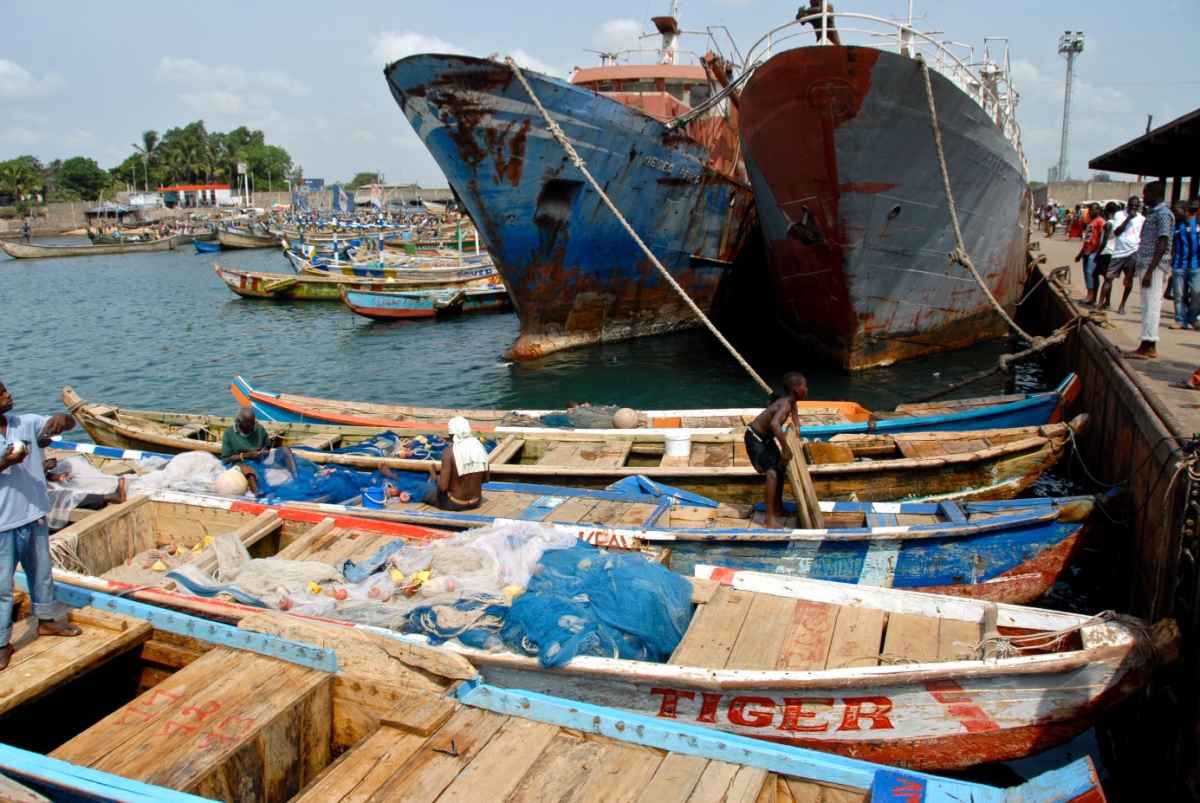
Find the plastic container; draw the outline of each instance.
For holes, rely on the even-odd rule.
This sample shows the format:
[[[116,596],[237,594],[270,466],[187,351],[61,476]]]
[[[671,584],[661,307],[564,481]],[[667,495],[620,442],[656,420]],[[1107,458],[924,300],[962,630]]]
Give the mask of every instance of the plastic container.
[[[664,433],[664,450],[665,456],[672,457],[686,457],[690,455],[691,451],[691,440],[689,432],[680,432],[676,433]]]
[[[362,495],[362,504],[364,508],[375,509],[384,509],[387,490],[386,492],[386,487],[365,488]]]

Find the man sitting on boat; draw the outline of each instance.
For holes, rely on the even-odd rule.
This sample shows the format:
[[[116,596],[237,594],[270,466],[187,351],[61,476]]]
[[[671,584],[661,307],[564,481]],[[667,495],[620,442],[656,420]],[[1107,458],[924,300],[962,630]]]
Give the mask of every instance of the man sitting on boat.
[[[768,528],[783,529],[783,475],[792,457],[792,453],[786,442],[783,429],[790,415],[794,418],[796,403],[807,398],[807,384],[804,376],[795,372],[788,372],[783,378],[784,390],[772,393],[770,403],[749,425],[744,436],[744,441],[750,461],[757,472],[765,476],[765,498],[766,516],[763,525]]]
[[[226,429],[222,437],[221,461],[227,465],[238,467],[246,477],[249,490],[257,495],[259,491],[258,474],[254,463],[282,461],[287,470],[294,476],[296,472],[295,458],[291,450],[285,445],[272,450],[271,438],[262,425],[258,423],[252,407],[243,405],[238,411],[235,425]]]
[[[456,416],[448,421],[448,430],[453,442],[442,454],[440,474],[430,465],[430,481],[433,485],[425,493],[422,502],[443,510],[452,511],[470,510],[479,507],[482,502],[482,485],[490,479],[488,455],[482,443],[471,435],[470,425],[465,418]]]

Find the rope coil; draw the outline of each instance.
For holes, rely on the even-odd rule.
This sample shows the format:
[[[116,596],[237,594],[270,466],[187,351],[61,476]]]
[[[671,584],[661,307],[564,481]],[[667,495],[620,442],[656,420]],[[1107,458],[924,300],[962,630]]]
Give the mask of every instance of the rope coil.
[[[619,211],[587,169],[586,164],[572,146],[559,126],[551,117],[534,92],[520,68],[511,57],[505,57],[505,62],[521,84],[544,120],[548,131],[563,148],[572,164],[579,170],[590,185],[666,281],[685,302],[691,310],[736,360],[765,391],[771,392],[771,388],[716,328],[659,261]]]

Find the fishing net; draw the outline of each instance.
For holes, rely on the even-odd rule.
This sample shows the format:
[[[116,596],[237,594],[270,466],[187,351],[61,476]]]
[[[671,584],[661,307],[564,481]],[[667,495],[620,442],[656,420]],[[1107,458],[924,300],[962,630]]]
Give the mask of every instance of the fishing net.
[[[58,461],[49,474],[47,485],[50,508],[47,518],[48,526],[52,529],[64,528],[69,522],[71,511],[86,501],[89,495],[102,496],[116,492],[119,481],[117,477],[106,475],[81,455]]]
[[[137,461],[134,465],[139,474],[126,479],[126,494],[147,493],[156,490],[172,490],[197,493],[213,493],[213,479],[226,469],[216,457],[206,452],[192,451],[176,455],[163,465],[161,458],[153,458]]]
[[[563,429],[614,429],[614,416],[621,408],[615,405],[593,405],[585,407],[576,407],[569,410],[545,413],[538,417],[534,417],[514,412],[508,413],[501,421],[502,426],[545,427]]]
[[[676,648],[687,629],[692,614],[690,582],[638,554],[611,554],[579,541],[570,549],[544,554],[539,572],[530,582],[527,593],[515,599],[499,636],[511,650],[537,656],[543,666],[561,666],[579,654],[657,662],[665,661]]]

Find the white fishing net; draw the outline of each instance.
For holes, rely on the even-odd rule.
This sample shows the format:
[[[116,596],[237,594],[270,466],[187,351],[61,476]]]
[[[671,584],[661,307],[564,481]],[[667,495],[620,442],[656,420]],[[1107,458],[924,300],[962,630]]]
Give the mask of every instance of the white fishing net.
[[[104,495],[116,492],[119,478],[107,475],[93,465],[81,454],[63,460],[59,460],[46,484],[51,509],[47,517],[49,528],[56,529],[64,527],[69,523],[70,513],[90,494]]]
[[[163,465],[161,458],[151,458],[134,463],[139,475],[128,477],[126,481],[126,494],[147,493],[156,490],[172,490],[197,493],[212,493],[214,489],[213,483],[217,475],[226,469],[214,455],[200,451],[193,451],[176,455]]]

